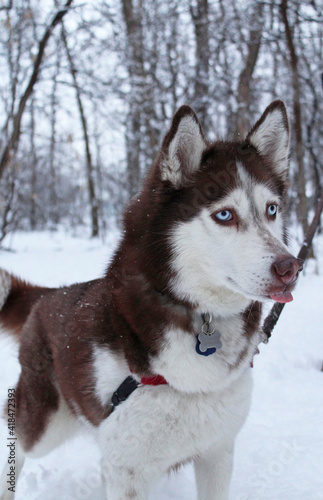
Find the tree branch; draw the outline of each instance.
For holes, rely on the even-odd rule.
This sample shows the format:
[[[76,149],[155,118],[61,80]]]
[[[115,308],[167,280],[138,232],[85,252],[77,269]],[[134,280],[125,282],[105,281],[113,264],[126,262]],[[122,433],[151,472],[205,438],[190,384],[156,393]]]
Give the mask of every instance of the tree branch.
[[[20,100],[18,110],[13,119],[13,130],[3,151],[0,161],[0,179],[1,179],[4,171],[10,160],[11,151],[17,147],[20,135],[20,127],[22,118],[26,104],[32,93],[34,86],[37,82],[44,53],[47,43],[56,25],[60,23],[72,4],[73,0],[67,0],[64,8],[58,11],[50,24],[47,28],[38,46],[38,52],[33,67],[33,71],[26,88]]]

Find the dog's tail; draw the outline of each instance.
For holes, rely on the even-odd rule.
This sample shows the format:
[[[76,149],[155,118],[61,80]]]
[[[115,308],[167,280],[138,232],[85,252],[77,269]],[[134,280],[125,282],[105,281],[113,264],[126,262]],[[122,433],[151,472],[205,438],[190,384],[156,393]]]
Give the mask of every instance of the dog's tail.
[[[4,332],[19,336],[22,328],[33,306],[49,289],[32,285],[11,274],[0,267],[0,328],[0,333],[3,329]]]

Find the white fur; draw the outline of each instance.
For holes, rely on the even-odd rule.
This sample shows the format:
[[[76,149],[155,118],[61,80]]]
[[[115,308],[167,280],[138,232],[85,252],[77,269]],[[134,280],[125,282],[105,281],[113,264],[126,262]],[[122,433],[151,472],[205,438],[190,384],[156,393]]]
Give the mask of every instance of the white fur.
[[[282,218],[280,212],[274,221],[269,221],[266,216],[266,203],[279,203],[277,196],[267,187],[250,180],[248,175],[239,164],[241,186],[235,189],[209,209],[205,208],[191,221],[178,224],[173,230],[171,237],[174,258],[172,264],[176,276],[173,282],[173,291],[182,298],[199,304],[203,312],[214,311],[223,316],[227,316],[245,308],[250,300],[265,300],[268,294],[266,292],[273,279],[270,269],[273,261],[278,257],[289,252],[282,240]],[[215,222],[210,215],[229,208],[234,209],[245,227],[237,229],[235,225],[226,227]]]
[[[168,152],[161,164],[161,180],[171,182],[174,186],[178,187],[183,184],[183,180],[188,176],[195,172],[199,168],[202,154],[206,146],[205,142],[201,133],[199,125],[193,117],[188,115],[183,117],[178,126],[177,131],[169,146]]]
[[[165,333],[164,345],[160,353],[152,362],[153,371],[163,375],[170,385],[157,387],[141,386],[101,424],[97,436],[102,452],[102,471],[106,482],[107,498],[111,500],[146,500],[151,483],[174,465],[190,459],[194,459],[200,500],[227,500],[232,468],[232,457],[234,440],[247,415],[251,391],[250,362],[259,341],[258,333],[248,342],[242,332],[243,324],[240,316],[236,315],[230,319],[214,318],[215,326],[221,331],[223,347],[213,356],[203,357],[195,352],[196,337],[179,329],[172,329]],[[103,403],[122,381],[115,378],[115,387],[110,387],[112,366],[119,377],[128,375],[121,366],[116,365],[118,357],[104,348],[95,348],[96,389]],[[247,347],[245,362],[238,363],[239,354]],[[200,315],[196,315],[196,332],[200,331],[201,323]],[[105,393],[104,384],[109,390]]]
[[[110,402],[112,395],[126,377],[130,375],[129,367],[125,359],[120,355],[113,354],[107,347],[94,346],[93,353],[93,365],[94,377],[96,382],[95,391],[100,402],[104,406]]]
[[[279,174],[286,175],[288,170],[289,140],[289,131],[284,119],[281,109],[276,108],[267,115],[262,123],[250,134],[249,138],[250,142],[254,145],[263,156],[270,155],[274,165],[274,167]]]
[[[210,393],[193,393],[189,396],[168,386],[151,387],[145,386],[138,389],[106,420],[100,425],[99,434],[103,457],[102,468],[107,484],[106,491],[108,500],[146,500],[150,484],[175,464],[193,459],[195,463],[199,496],[199,500],[227,500],[231,475],[233,442],[247,415],[250,403],[251,385],[250,370],[246,370],[239,379],[232,383],[229,390],[224,390],[220,387]]]
[[[229,318],[213,317],[213,322],[216,328],[221,334],[222,347],[213,355],[207,357],[199,355],[195,349],[197,337],[179,329],[170,330],[166,333],[163,347],[159,355],[152,360],[154,372],[163,375],[170,385],[180,391],[192,394],[205,392],[210,393],[226,389],[248,368],[260,339],[258,333],[251,339],[247,340],[243,333],[243,320],[238,314]],[[239,363],[239,355],[247,348],[244,361]],[[196,326],[196,334],[201,331],[202,323]],[[240,365],[235,368],[236,364]]]
[[[224,264],[221,260],[222,252],[225,256],[227,248],[236,244],[236,234],[232,232],[226,234],[226,242],[212,234],[214,222],[211,218],[208,210],[203,209],[198,216],[188,222],[179,224],[172,230],[171,243],[174,251],[172,266],[176,272],[172,287],[174,291],[181,299],[196,302],[201,305],[201,312],[217,311],[223,316],[229,316],[246,307],[250,301],[240,294],[228,288],[224,282],[225,274],[221,281],[218,277],[219,272],[225,273]],[[217,250],[219,242],[222,248]]]
[[[11,278],[10,274],[6,271],[2,269],[0,269],[0,311],[5,303],[10,291],[11,285]]]
[[[152,360],[153,371],[164,376],[170,385],[157,387],[141,386],[101,424],[98,433],[98,440],[102,450],[102,470],[106,483],[107,499],[112,500],[145,500],[152,482],[176,464],[193,459],[196,472],[199,500],[228,500],[234,440],[247,415],[251,393],[250,361],[259,341],[258,332],[248,341],[242,333],[243,323],[240,315],[234,315],[230,319],[214,316],[213,322],[221,332],[222,348],[213,356],[206,357],[198,355],[195,350],[196,336],[179,329],[171,329],[165,333],[164,345],[157,357]],[[96,350],[96,362],[105,359],[106,367],[96,368],[98,390],[107,378],[112,354],[106,350],[100,353]],[[203,324],[198,313],[195,319],[197,333]],[[247,347],[245,360],[239,363],[239,355]]]

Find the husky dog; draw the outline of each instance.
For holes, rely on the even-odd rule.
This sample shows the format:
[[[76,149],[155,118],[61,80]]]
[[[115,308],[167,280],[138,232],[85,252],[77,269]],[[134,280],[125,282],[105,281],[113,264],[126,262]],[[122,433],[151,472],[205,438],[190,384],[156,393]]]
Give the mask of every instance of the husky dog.
[[[275,101],[269,106],[243,142],[207,142],[195,112],[188,106],[181,107],[175,115],[155,163],[146,178],[141,193],[133,199],[125,213],[123,238],[103,278],[58,289],[42,288],[28,284],[3,270],[0,274],[0,322],[2,329],[16,337],[20,345],[19,357],[21,374],[12,398],[15,410],[17,444],[20,462],[16,464],[16,475],[21,468],[24,456],[39,457],[46,454],[83,427],[96,437],[102,451],[102,469],[107,500],[145,500],[155,480],[168,470],[189,461],[194,462],[199,500],[228,500],[235,438],[247,416],[252,388],[251,363],[260,341],[261,302],[271,299],[288,303],[302,264],[287,251],[284,223],[284,202],[288,175],[289,130],[287,114],[283,102]],[[1,500],[13,498],[7,474],[10,467],[7,463],[2,478]]]

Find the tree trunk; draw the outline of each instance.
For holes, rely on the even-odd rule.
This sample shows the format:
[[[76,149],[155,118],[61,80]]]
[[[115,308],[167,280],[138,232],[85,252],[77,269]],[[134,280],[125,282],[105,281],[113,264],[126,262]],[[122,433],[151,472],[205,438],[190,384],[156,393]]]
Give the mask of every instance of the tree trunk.
[[[77,71],[70,51],[68,47],[64,26],[62,26],[62,37],[68,59],[70,71],[72,78],[76,96],[83,133],[86,161],[86,169],[88,188],[89,200],[91,212],[91,237],[95,237],[99,235],[98,203],[95,192],[94,169],[90,147],[90,142],[89,138],[87,122],[82,101],[81,92],[77,79]]]
[[[129,110],[126,125],[126,139],[127,161],[129,192],[130,197],[133,197],[139,190],[141,176],[140,159],[141,139],[142,109],[144,101],[145,75],[143,54],[142,11],[142,5],[141,0],[138,0],[138,4],[135,9],[133,0],[122,0],[122,8],[124,21],[126,26],[128,60],[128,70],[130,82],[129,105]]]
[[[190,12],[194,26],[195,36],[195,72],[194,91],[193,106],[195,109],[203,126],[208,131],[210,127],[209,112],[209,62],[210,58],[209,37],[209,9],[208,0],[197,0],[196,6],[190,5]]]
[[[290,57],[290,61],[292,77],[293,95],[294,129],[296,141],[296,156],[298,167],[298,187],[299,209],[299,215],[304,234],[305,236],[308,226],[308,211],[306,195],[306,181],[305,176],[304,153],[302,138],[302,123],[301,108],[300,87],[298,71],[298,57],[295,49],[292,30],[288,18],[288,0],[281,0],[281,13],[285,31],[288,49]]]
[[[30,203],[31,201],[30,214],[30,226],[33,231],[37,228],[37,165],[37,159],[35,143],[35,119],[34,112],[35,114],[34,105],[34,97],[31,100],[31,106],[30,113],[31,117],[30,128],[30,140],[31,174],[31,183],[30,188],[31,192],[31,196]]]
[[[57,119],[57,81],[60,70],[61,52],[61,43],[57,49],[56,67],[55,71],[50,102],[51,111],[50,120],[50,125],[51,133],[50,138],[49,161],[49,168],[50,182],[49,184],[50,218],[56,226],[60,220],[57,191],[57,177],[55,165],[55,157],[57,137],[56,123]]]
[[[251,83],[261,44],[263,24],[263,5],[260,3],[256,5],[255,10],[251,24],[252,26],[250,32],[248,47],[248,52],[244,67],[240,74],[237,97],[237,101],[236,128],[235,137],[238,139],[245,139],[251,125],[250,114],[251,88]]]

